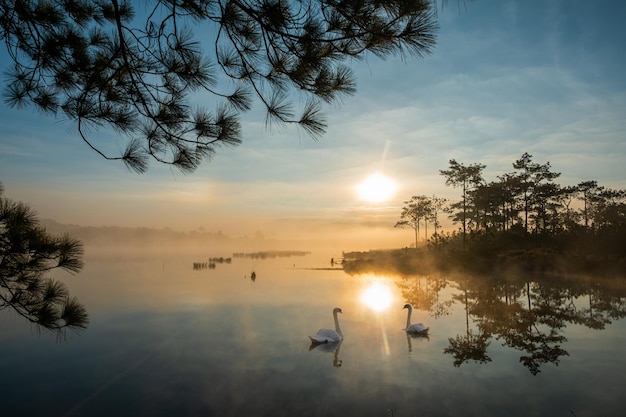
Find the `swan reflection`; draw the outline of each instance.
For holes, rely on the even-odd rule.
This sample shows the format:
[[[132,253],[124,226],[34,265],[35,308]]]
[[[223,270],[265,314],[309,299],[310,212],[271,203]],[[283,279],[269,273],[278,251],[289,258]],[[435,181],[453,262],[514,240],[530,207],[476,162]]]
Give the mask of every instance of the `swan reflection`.
[[[344,342],[340,341],[336,341],[334,342],[313,344],[313,343],[309,346],[309,351],[316,350],[325,353],[333,353],[333,367],[342,367],[342,360],[338,357],[341,345]]]
[[[415,340],[419,342],[423,342],[430,341],[429,335],[427,334],[416,334],[408,333],[407,331],[406,335],[408,350],[409,353],[413,352],[412,351],[412,340]]]

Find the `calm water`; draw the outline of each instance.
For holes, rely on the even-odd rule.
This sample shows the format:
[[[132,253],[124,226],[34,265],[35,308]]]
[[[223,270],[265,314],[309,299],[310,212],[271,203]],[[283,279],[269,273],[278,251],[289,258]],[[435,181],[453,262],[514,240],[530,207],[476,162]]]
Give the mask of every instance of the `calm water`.
[[[625,333],[626,296],[586,282],[558,286],[533,281],[525,285],[503,281],[494,286],[462,278],[456,282],[447,277],[395,277],[376,275],[349,276],[342,271],[328,270],[331,253],[267,259],[233,258],[231,264],[217,264],[214,269],[192,269],[193,262],[206,261],[209,256],[232,256],[228,253],[195,255],[169,254],[156,255],[125,253],[120,258],[88,251],[86,269],[77,277],[62,278],[88,309],[92,322],[82,334],[69,334],[65,342],[38,331],[9,311],[0,311],[0,392],[3,416],[480,416],[621,416],[626,406],[623,390],[626,370]],[[317,348],[309,351],[309,337],[321,327],[332,327],[332,307],[343,308],[339,318],[345,339],[337,350]],[[415,305],[412,322],[422,322],[430,327],[430,338],[406,338],[406,311],[401,308],[408,300]],[[257,280],[249,279],[253,270]]]

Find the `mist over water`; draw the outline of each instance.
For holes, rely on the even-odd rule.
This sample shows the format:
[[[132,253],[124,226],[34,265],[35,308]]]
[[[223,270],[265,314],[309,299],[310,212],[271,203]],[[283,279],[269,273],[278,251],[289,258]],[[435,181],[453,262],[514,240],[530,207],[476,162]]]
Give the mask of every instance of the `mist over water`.
[[[40,416],[151,416],[192,415],[196,416],[289,415],[329,416],[498,415],[525,416],[560,415],[618,415],[625,403],[619,392],[626,363],[622,354],[626,336],[624,320],[626,298],[623,290],[588,281],[560,285],[533,277],[526,284],[505,279],[494,286],[470,277],[442,275],[404,276],[381,273],[348,274],[340,269],[341,251],[299,248],[263,249],[208,247],[101,248],[87,244],[85,269],[77,276],[55,274],[85,306],[91,317],[87,330],[60,340],[37,330],[7,310],[0,313],[0,383],[7,415]],[[343,308],[338,318],[345,338],[339,346],[311,348],[309,338],[320,328],[333,328],[332,308]],[[414,304],[412,322],[422,322],[430,328],[428,337],[407,337],[405,302]],[[230,259],[205,268],[194,269],[194,264],[221,257]],[[236,254],[272,253],[276,256],[232,256]]]

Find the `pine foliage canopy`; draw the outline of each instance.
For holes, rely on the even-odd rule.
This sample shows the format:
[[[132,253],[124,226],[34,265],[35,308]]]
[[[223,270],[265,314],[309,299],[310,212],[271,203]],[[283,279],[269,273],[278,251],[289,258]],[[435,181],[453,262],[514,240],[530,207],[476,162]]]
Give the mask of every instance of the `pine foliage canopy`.
[[[5,42],[13,64],[5,76],[4,97],[9,106],[19,107],[31,105],[44,112],[62,116],[74,123],[83,140],[106,159],[121,160],[132,170],[142,173],[147,170],[151,159],[174,166],[184,172],[193,172],[202,161],[210,158],[220,146],[237,146],[241,141],[240,115],[251,108],[255,99],[265,107],[267,124],[296,124],[315,139],[323,134],[327,126],[322,107],[356,91],[356,83],[347,61],[362,58],[368,53],[383,58],[393,55],[422,57],[434,48],[436,28],[436,1],[426,0],[158,0],[137,2],[118,0],[11,0],[0,3],[0,39]],[[102,128],[112,128],[127,140],[122,155],[108,155],[91,133]],[[191,103],[198,92],[207,93],[216,100],[212,111]],[[297,92],[302,92],[306,100],[299,100]]]

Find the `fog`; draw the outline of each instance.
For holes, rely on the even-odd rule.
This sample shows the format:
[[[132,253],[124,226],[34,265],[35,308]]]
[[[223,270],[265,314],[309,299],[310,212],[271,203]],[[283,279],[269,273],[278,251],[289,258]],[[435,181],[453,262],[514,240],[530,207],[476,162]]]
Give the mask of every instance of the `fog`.
[[[139,227],[134,228],[110,226],[104,227],[90,227],[62,224],[46,219],[43,224],[50,233],[58,235],[68,234],[82,241],[85,246],[86,254],[92,256],[105,256],[117,254],[122,256],[131,248],[135,254],[176,254],[202,252],[209,256],[226,257],[235,252],[249,252],[271,250],[296,250],[340,254],[345,251],[400,248],[411,244],[412,235],[409,231],[394,229],[392,224],[385,228],[379,227],[346,226],[334,228],[309,228],[303,227],[300,233],[293,230],[277,230],[266,234],[258,231],[252,231],[249,235],[231,236],[224,233],[218,228],[214,231],[198,230],[187,232],[176,231],[168,228],[158,229]]]

